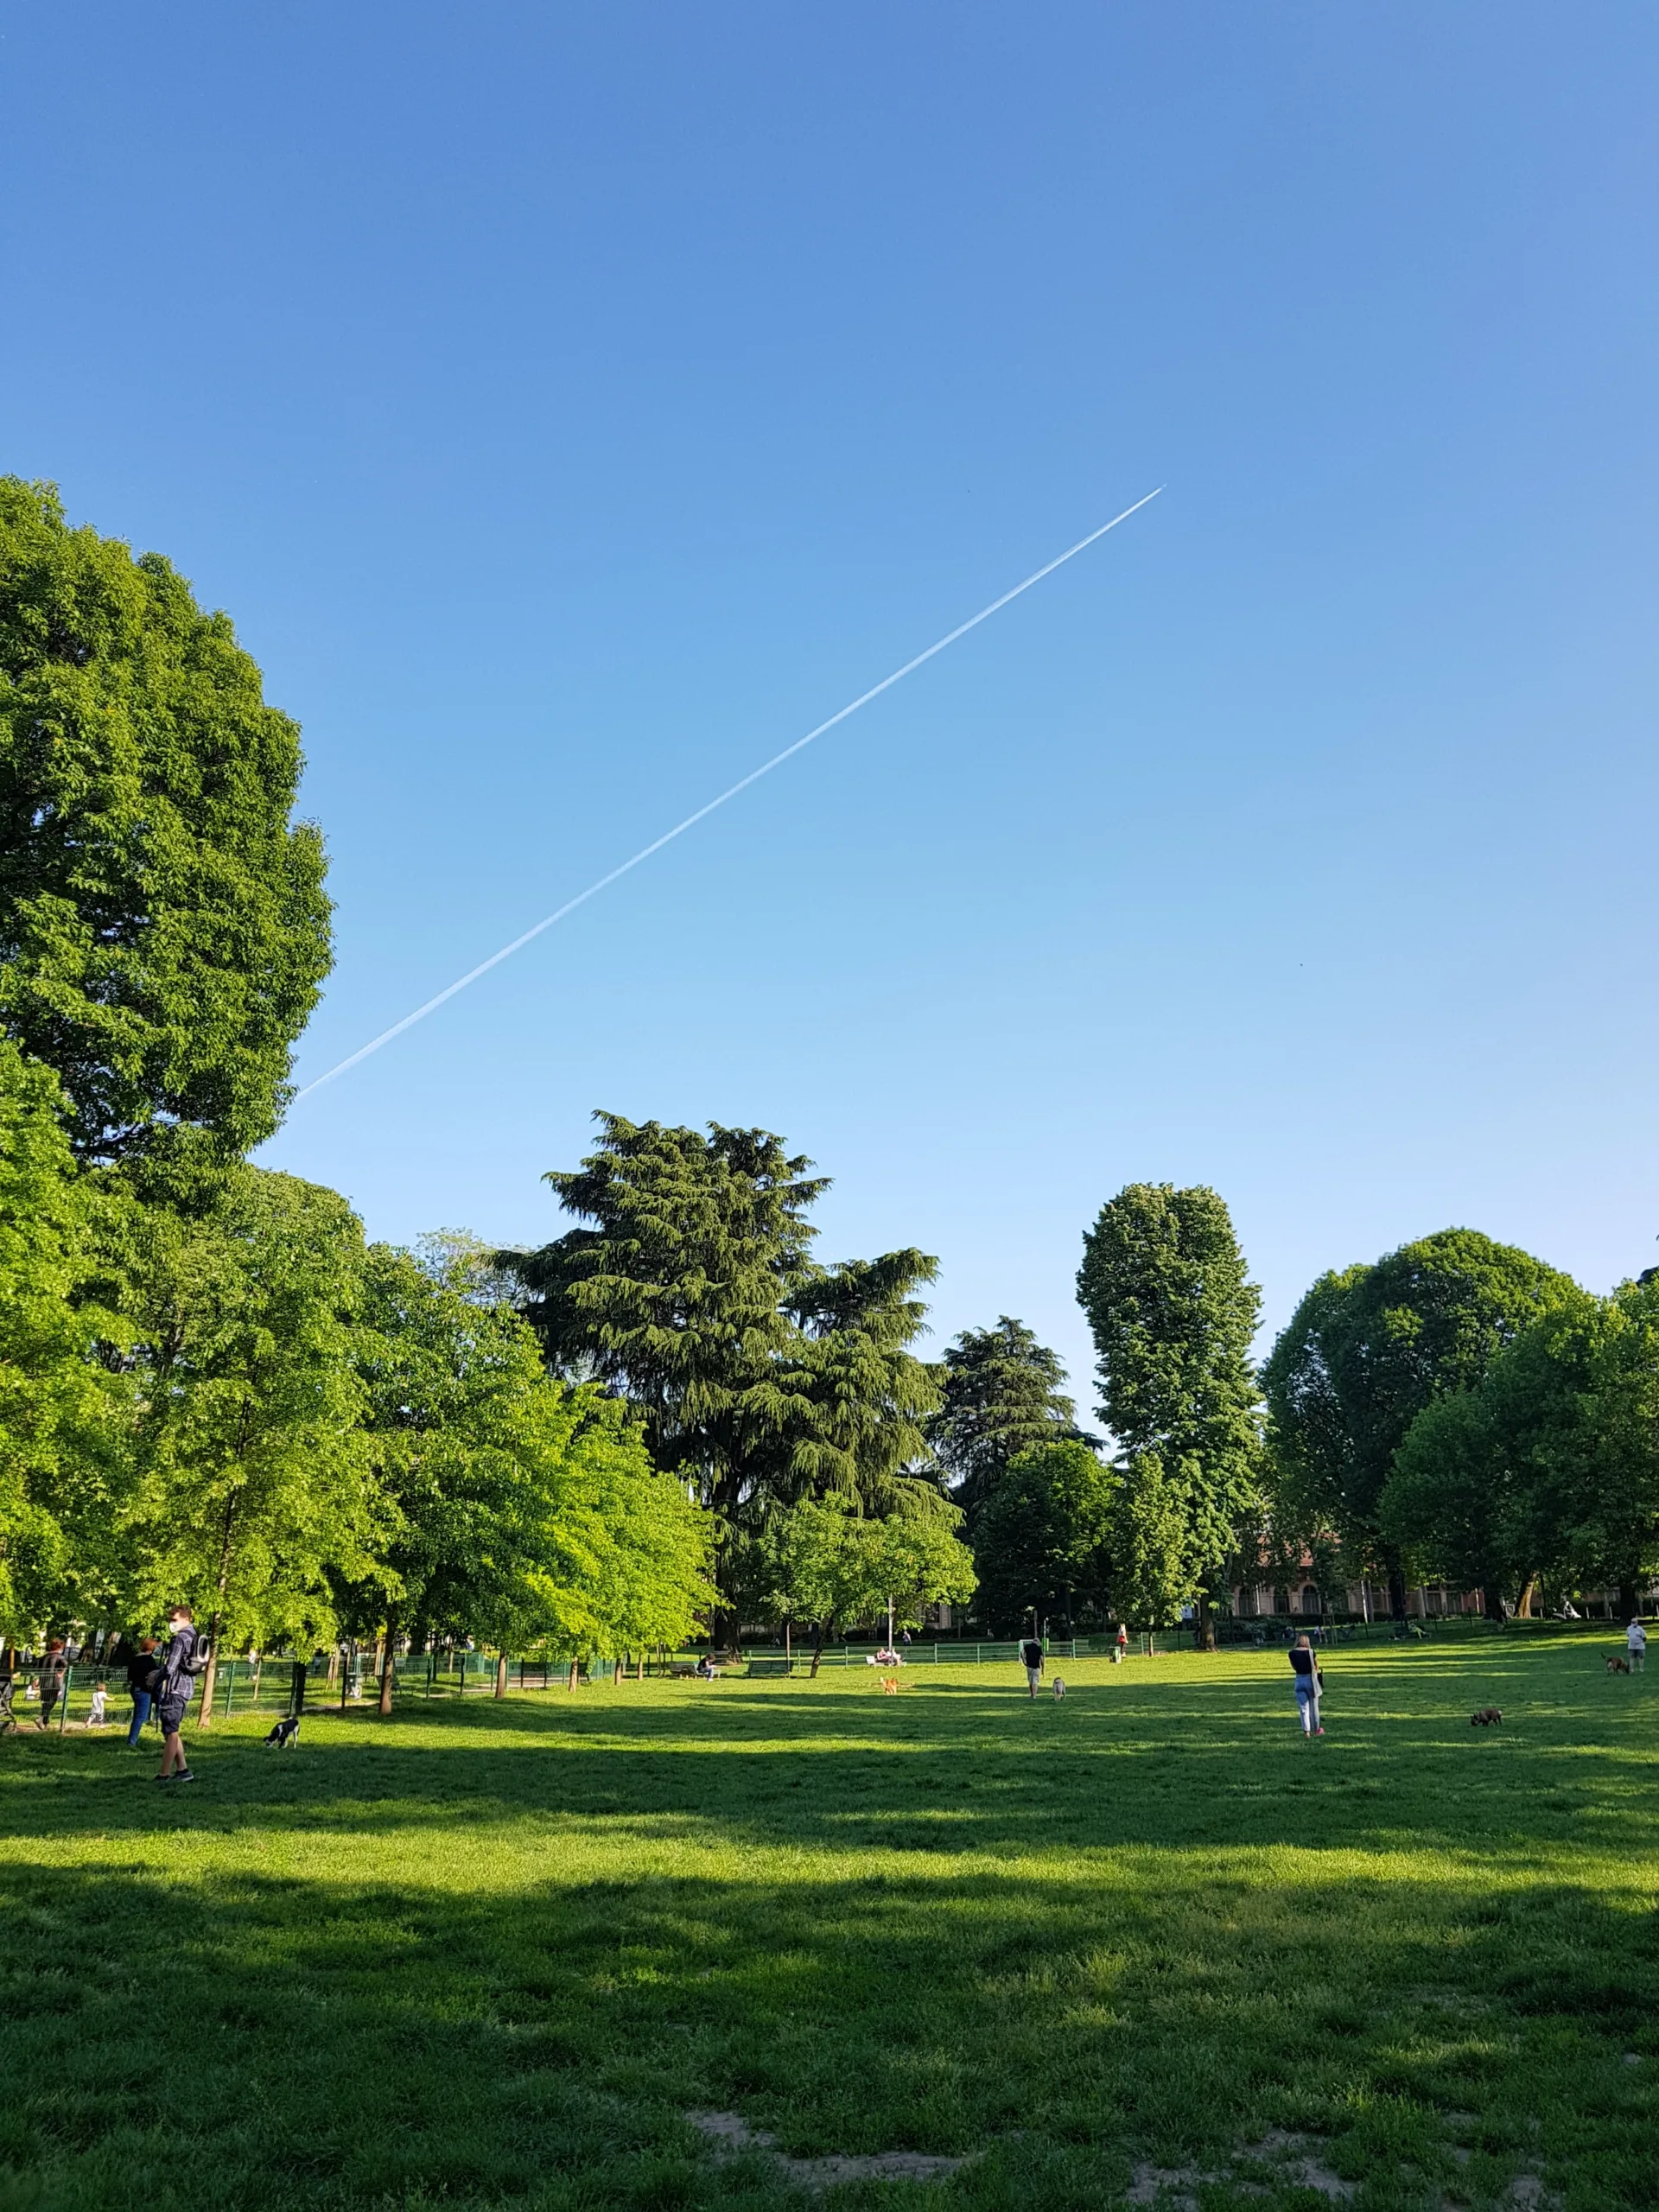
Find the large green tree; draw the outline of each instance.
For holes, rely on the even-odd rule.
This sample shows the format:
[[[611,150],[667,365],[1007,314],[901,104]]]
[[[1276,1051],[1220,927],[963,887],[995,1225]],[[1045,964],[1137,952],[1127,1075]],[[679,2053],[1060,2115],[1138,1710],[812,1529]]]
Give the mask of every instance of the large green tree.
[[[71,1103],[70,1138],[83,1160],[221,1164],[262,1141],[277,1127],[287,1091],[289,1054],[331,963],[322,846],[316,829],[292,819],[302,761],[296,726],[263,699],[261,676],[223,613],[205,613],[168,562],[67,524],[52,488],[0,478],[0,1022],[29,1054],[54,1067]]]
[[[1434,1399],[1417,1414],[1395,1452],[1377,1513],[1382,1533],[1423,1569],[1484,1590],[1489,1613],[1499,1612],[1504,1588],[1518,1594],[1539,1579],[1567,1591],[1608,1581],[1618,1586],[1622,1608],[1633,1611],[1638,1587],[1659,1564],[1659,1287],[1626,1285],[1611,1300],[1576,1291],[1561,1297],[1498,1351],[1472,1388]]]
[[[289,1176],[241,1166],[223,1176],[211,1205],[186,1215],[156,1205],[133,1209],[125,1260],[124,1313],[136,1340],[130,1353],[139,1398],[130,1485],[114,1505],[124,1546],[121,1586],[111,1592],[125,1619],[154,1622],[177,1599],[192,1603],[210,1639],[289,1641],[303,1649],[334,1630],[335,1577],[368,1572],[386,1506],[374,1481],[360,1422],[366,1402],[355,1363],[364,1250],[360,1224],[338,1193]],[[203,1711],[210,1707],[213,1671],[204,1682]]]
[[[1372,1562],[1388,1579],[1392,1611],[1403,1617],[1406,1584],[1400,1548],[1381,1525],[1378,1506],[1397,1451],[1412,1423],[1432,1400],[1478,1385],[1496,1355],[1541,1313],[1574,1294],[1572,1280],[1523,1251],[1456,1228],[1408,1243],[1371,1266],[1360,1265],[1320,1277],[1305,1295],[1264,1367],[1276,1513],[1282,1524],[1306,1534],[1333,1529],[1351,1556]]]
[[[545,1649],[568,1656],[678,1640],[709,1599],[709,1519],[673,1478],[654,1468],[625,1406],[590,1384],[573,1387],[547,1375],[535,1333],[505,1301],[477,1245],[454,1236],[429,1240],[419,1252],[372,1247],[357,1358],[366,1395],[365,1435],[378,1489],[393,1509],[372,1567],[346,1594],[353,1625],[384,1630],[381,1710],[390,1710],[394,1646],[402,1630],[476,1636],[501,1648]]]
[[[1155,1497],[1159,1524],[1147,1541],[1165,1544],[1172,1499],[1182,1528],[1183,1580],[1194,1590],[1207,1631],[1211,1593],[1220,1586],[1243,1527],[1258,1507],[1261,1477],[1260,1393],[1249,1354],[1259,1317],[1259,1291],[1249,1280],[1225,1204],[1213,1190],[1136,1184],[1108,1202],[1086,1238],[1077,1287],[1097,1351],[1101,1413],[1117,1442],[1126,1473],[1148,1453],[1159,1459],[1159,1481],[1128,1484],[1126,1498]]]
[[[1071,1623],[1077,1606],[1103,1607],[1112,1583],[1113,1533],[1122,1478],[1106,1466],[1084,1442],[1071,1440],[1034,1444],[1016,1456],[982,1503],[973,1527],[972,1540],[982,1610],[994,1630],[1013,1631],[1033,1609],[1039,1618],[1061,1611]]]
[[[566,1208],[585,1224],[533,1254],[501,1255],[523,1286],[526,1310],[557,1369],[595,1379],[625,1396],[639,1417],[655,1462],[691,1482],[724,1529],[721,1580],[729,1598],[734,1586],[733,1539],[758,1529],[772,1506],[825,1490],[843,1491],[862,1509],[883,1510],[928,1483],[910,1464],[925,1458],[924,1423],[938,1400],[931,1370],[907,1349],[925,1311],[912,1294],[931,1277],[936,1262],[915,1250],[824,1268],[813,1260],[808,1210],[828,1185],[770,1132],[711,1125],[709,1133],[599,1114],[601,1143],[578,1170],[547,1177]]]
[[[1032,1447],[1077,1436],[1075,1403],[1061,1389],[1066,1376],[1058,1357],[1022,1322],[1003,1314],[992,1328],[964,1330],[944,1352],[939,1367],[943,1403],[927,1424],[927,1440],[945,1471],[954,1500],[967,1512],[969,1527],[1014,1459]]]
[[[806,1498],[773,1517],[765,1541],[779,1603],[791,1615],[816,1624],[812,1672],[817,1675],[823,1644],[837,1622],[846,1625],[891,1618],[895,1627],[919,1625],[931,1604],[968,1602],[976,1588],[975,1561],[957,1535],[962,1516],[941,1500],[921,1511],[900,1510],[881,1517],[864,1517],[843,1493]]]
[[[90,1563],[71,1540],[74,1508],[91,1495],[108,1499],[124,1460],[126,1394],[118,1376],[93,1356],[99,1343],[113,1346],[124,1334],[121,1323],[100,1304],[100,1217],[115,1203],[79,1177],[61,1126],[62,1094],[51,1071],[25,1059],[10,1041],[0,1035],[0,1635],[23,1633],[75,1607]]]

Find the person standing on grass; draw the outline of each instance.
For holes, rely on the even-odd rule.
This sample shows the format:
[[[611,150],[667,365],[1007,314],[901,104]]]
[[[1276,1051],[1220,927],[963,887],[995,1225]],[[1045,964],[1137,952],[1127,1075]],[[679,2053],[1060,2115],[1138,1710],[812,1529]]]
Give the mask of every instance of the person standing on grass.
[[[143,1727],[149,1716],[153,1700],[147,1682],[158,1664],[156,1659],[156,1638],[142,1638],[128,1656],[125,1672],[133,1709],[127,1740],[129,1749],[138,1749]]]
[[[1039,1638],[1033,1637],[1023,1640],[1020,1647],[1021,1661],[1027,1671],[1029,1697],[1033,1700],[1037,1697],[1043,1673],[1044,1656],[1042,1643]]]
[[[1632,1673],[1644,1670],[1646,1640],[1645,1630],[1639,1618],[1633,1616],[1627,1628],[1627,1649],[1629,1663]]]
[[[156,1780],[160,1783],[194,1782],[181,1741],[181,1729],[199,1668],[197,1636],[190,1607],[178,1605],[168,1611],[169,1638],[151,1673],[154,1679],[152,1694],[163,1735],[162,1766]]]
[[[62,1638],[53,1638],[49,1643],[39,1674],[39,1689],[41,1710],[36,1724],[38,1729],[46,1730],[51,1726],[54,1710],[64,1689],[68,1663]]]
[[[1297,1635],[1289,1656],[1304,1737],[1320,1736],[1325,1732],[1320,1720],[1319,1702],[1322,1680],[1307,1633]]]

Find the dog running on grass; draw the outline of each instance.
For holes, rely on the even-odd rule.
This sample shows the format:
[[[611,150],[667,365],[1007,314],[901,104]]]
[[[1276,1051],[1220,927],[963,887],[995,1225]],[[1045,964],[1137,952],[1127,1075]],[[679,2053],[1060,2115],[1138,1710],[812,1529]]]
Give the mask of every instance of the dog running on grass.
[[[1610,1655],[1606,1659],[1606,1669],[1609,1675],[1621,1674],[1629,1675],[1630,1671],[1630,1666],[1627,1659],[1615,1655]]]
[[[1489,1727],[1501,1723],[1503,1716],[1500,1710],[1492,1705],[1476,1711],[1471,1716],[1471,1726]]]
[[[300,1717],[296,1715],[280,1719],[270,1730],[264,1740],[265,1746],[286,1749],[293,1748],[298,1744],[301,1723]]]
[[[898,1695],[899,1688],[897,1675],[888,1675],[881,1677],[881,1688],[884,1694]]]
[[[1064,1699],[1066,1694],[1066,1685],[1064,1678],[1057,1675],[1053,1679],[1053,1695],[1058,1700]]]

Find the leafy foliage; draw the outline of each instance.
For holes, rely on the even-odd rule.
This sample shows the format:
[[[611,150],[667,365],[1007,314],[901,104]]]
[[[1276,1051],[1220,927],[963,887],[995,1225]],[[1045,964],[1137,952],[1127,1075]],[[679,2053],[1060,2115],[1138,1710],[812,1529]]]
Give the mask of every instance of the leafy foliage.
[[[331,960],[321,838],[312,826],[290,822],[302,761],[296,725],[264,702],[259,672],[222,614],[204,614],[168,562],[67,524],[51,488],[0,478],[0,1020],[28,1053],[55,1069],[72,1104],[71,1138],[88,1160],[226,1161],[270,1135],[281,1118],[291,1047],[307,1020]]]
[[[63,1523],[77,1492],[86,1489],[92,1470],[118,1451],[120,1402],[115,1378],[93,1358],[98,1343],[118,1337],[121,1325],[94,1300],[100,1268],[97,1249],[99,1197],[81,1185],[60,1122],[61,1094],[51,1071],[26,1062],[13,1043],[0,1035],[0,1634],[60,1613],[79,1591],[79,1566]]]
[[[964,1331],[945,1351],[941,1363],[942,1405],[927,1423],[927,1441],[948,1475],[955,1500],[968,1514],[970,1528],[980,1508],[990,1497],[1014,1460],[1033,1447],[1077,1436],[1075,1405],[1061,1389],[1066,1376],[1057,1354],[1039,1343],[1032,1331],[1019,1320],[1003,1314],[991,1329]]]
[[[1380,1502],[1398,1450],[1413,1421],[1434,1399],[1478,1385],[1495,1357],[1540,1313],[1573,1296],[1571,1280],[1531,1255],[1467,1230],[1449,1230],[1406,1246],[1374,1264],[1325,1274],[1306,1294],[1262,1370],[1270,1415],[1276,1503],[1282,1519],[1301,1530],[1332,1527],[1357,1554],[1375,1551],[1389,1573],[1397,1611],[1404,1600],[1399,1557],[1379,1521]]]
[[[1103,1465],[1087,1444],[1071,1440],[1039,1443],[1018,1454],[982,1504],[974,1526],[975,1560],[981,1576],[982,1608],[995,1630],[1014,1630],[1033,1605],[1042,1617],[1058,1611],[1071,1617],[1076,1605],[1103,1608],[1113,1584],[1114,1537],[1122,1478]]]
[[[1497,1612],[1501,1593],[1541,1578],[1567,1590],[1607,1581],[1619,1586],[1629,1605],[1640,1581],[1659,1567],[1659,1288],[1629,1285],[1610,1300],[1577,1291],[1562,1297],[1498,1352],[1473,1388],[1433,1400],[1415,1418],[1396,1452],[1379,1504],[1379,1523],[1386,1537],[1426,1569],[1487,1592],[1488,1611]]]
[[[1077,1291],[1096,1342],[1102,1391],[1100,1410],[1118,1441],[1126,1472],[1151,1453],[1159,1467],[1127,1488],[1122,1510],[1133,1516],[1143,1497],[1154,1516],[1134,1547],[1147,1560],[1166,1556],[1171,1511],[1179,1516],[1181,1566],[1174,1581],[1200,1595],[1218,1579],[1261,1493],[1260,1395],[1249,1356],[1259,1315],[1259,1291],[1249,1279],[1225,1204],[1213,1190],[1132,1184],[1106,1205],[1086,1239]]]
[[[938,1495],[925,1470],[925,1423],[939,1397],[931,1369],[907,1349],[925,1315],[914,1291],[932,1278],[936,1262],[913,1249],[825,1268],[812,1260],[807,1210],[827,1185],[769,1132],[711,1126],[709,1135],[601,1114],[601,1143],[579,1171],[548,1176],[567,1208],[588,1222],[533,1255],[501,1255],[524,1287],[526,1311],[556,1365],[620,1391],[639,1417],[655,1463],[684,1478],[720,1519],[725,1541],[721,1581],[729,1600],[740,1583],[741,1535],[758,1533],[772,1508],[830,1491],[877,1513]]]

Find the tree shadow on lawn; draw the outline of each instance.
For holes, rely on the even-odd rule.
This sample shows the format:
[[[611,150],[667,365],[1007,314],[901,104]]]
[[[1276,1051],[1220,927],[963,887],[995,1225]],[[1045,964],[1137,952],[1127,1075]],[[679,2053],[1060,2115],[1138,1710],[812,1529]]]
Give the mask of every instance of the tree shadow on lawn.
[[[768,1858],[748,1871],[447,1889],[422,1879],[353,1881],[349,1837],[326,1877],[285,1878],[212,1864],[213,1837],[181,1832],[176,1864],[4,1867],[0,1905],[7,2094],[0,2109],[0,2203],[10,2212],[99,2212],[130,2201],[156,2212],[307,2212],[393,2205],[726,2208],[791,2201],[764,2154],[719,2164],[684,2118],[692,2110],[734,2110],[800,2157],[909,2150],[974,2157],[942,2191],[982,2212],[1092,2212],[1121,2201],[1135,2159],[1226,2174],[1243,2147],[1276,2127],[1318,2135],[1322,2162],[1357,2186],[1356,2212],[1414,2212],[1452,2185],[1467,2204],[1501,2203],[1515,2178],[1537,2169],[1569,2211],[1650,2202],[1651,2070],[1659,2053],[1646,2008],[1659,1952],[1651,1916],[1580,1887],[1529,1880],[1497,1888],[1473,1872],[1359,1880],[1312,1853],[1271,1878],[1233,1856],[1174,1847],[1098,1884],[1066,1874],[878,1867],[835,1878]],[[1287,2183],[1250,2196],[1224,2178],[1205,2192],[1205,2207],[1318,2203]],[[852,2193],[874,2206],[918,2185],[870,2183]]]

